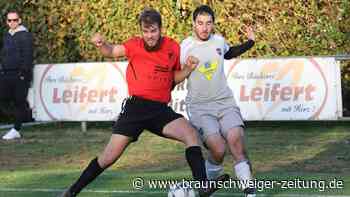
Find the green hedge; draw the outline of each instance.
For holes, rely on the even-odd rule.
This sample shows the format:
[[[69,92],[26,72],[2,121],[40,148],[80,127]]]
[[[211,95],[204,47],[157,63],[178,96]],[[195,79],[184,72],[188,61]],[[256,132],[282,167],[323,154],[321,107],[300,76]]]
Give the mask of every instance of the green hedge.
[[[83,61],[93,61],[100,60],[100,56],[89,42],[89,38],[93,32],[102,32],[111,41],[119,43],[131,36],[139,33],[137,18],[138,13],[146,6],[157,8],[163,16],[164,26],[164,32],[179,41],[191,32],[191,13],[195,7],[201,3],[208,3],[215,9],[217,17],[217,31],[224,35],[232,44],[237,43],[246,38],[241,36],[243,24],[253,24],[256,28],[258,41],[255,48],[245,56],[267,57],[275,56],[332,55],[350,53],[350,2],[346,0],[331,1],[327,0],[314,0],[306,1],[296,0],[262,1],[258,0],[248,1],[219,0],[215,1],[165,0],[156,1],[134,0],[26,0],[10,1],[0,1],[1,12],[3,16],[9,8],[17,8],[22,11],[25,24],[35,34],[35,43],[37,47],[36,59],[37,63]],[[1,26],[2,31],[5,26]]]
[[[0,1],[0,10],[3,17],[9,9],[17,8],[22,11],[25,25],[34,33],[36,49],[36,63],[80,62],[99,61],[103,59],[89,42],[90,36],[95,32],[102,32],[110,42],[120,43],[133,35],[139,34],[139,27],[137,23],[137,15],[145,6],[157,8],[163,15],[164,33],[180,41],[186,36],[191,34],[191,14],[195,7],[202,3],[210,4],[214,9],[217,15],[216,26],[217,31],[224,35],[233,45],[246,39],[242,33],[242,28],[245,23],[255,26],[257,43],[254,49],[245,54],[244,57],[302,56],[334,55],[350,53],[350,0],[331,1],[327,0],[312,0],[306,1],[296,0],[264,1],[256,0],[244,1],[222,0],[161,0],[157,1],[147,0],[36,0]],[[347,91],[350,84],[349,63],[343,65],[343,77]],[[6,25],[1,23],[0,32],[4,31]]]

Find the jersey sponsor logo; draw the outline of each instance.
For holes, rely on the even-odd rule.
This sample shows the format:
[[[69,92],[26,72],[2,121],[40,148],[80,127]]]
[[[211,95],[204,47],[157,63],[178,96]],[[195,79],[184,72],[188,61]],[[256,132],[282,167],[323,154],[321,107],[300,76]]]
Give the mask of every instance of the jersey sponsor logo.
[[[147,76],[148,80],[150,80],[156,83],[160,83],[165,84],[172,83],[172,76],[170,72],[172,72],[171,67],[162,65],[155,65],[153,71],[153,73],[151,73]]]
[[[171,71],[170,67],[166,66],[156,65],[154,69],[154,71],[155,73],[160,72],[170,72]]]
[[[199,67],[198,71],[203,74],[206,78],[206,79],[210,81],[211,79],[212,81],[212,77],[216,70],[217,70],[218,66],[218,61],[216,60],[212,62],[207,62],[203,64]]]
[[[149,75],[148,78],[148,80],[151,80],[156,83],[156,82],[159,83],[164,84],[168,84],[172,83],[172,78],[167,76],[162,77],[160,76],[152,75],[154,76]]]

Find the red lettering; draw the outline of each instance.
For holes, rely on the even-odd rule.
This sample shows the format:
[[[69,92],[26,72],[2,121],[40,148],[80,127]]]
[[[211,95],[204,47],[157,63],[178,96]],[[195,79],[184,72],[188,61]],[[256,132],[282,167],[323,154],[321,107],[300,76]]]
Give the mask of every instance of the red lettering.
[[[116,90],[114,86],[109,92],[109,97],[110,95],[109,100],[109,102],[116,102],[116,100],[115,95],[116,97],[118,92],[117,89]]]
[[[296,101],[298,99],[299,95],[303,94],[304,90],[304,87],[299,87],[298,86],[294,87],[294,89],[295,91],[293,100]]]
[[[311,94],[313,92],[316,90],[316,87],[311,85],[312,84],[309,84],[306,89],[306,93],[305,97],[306,101],[314,100],[313,99],[313,98]]]
[[[240,101],[244,102],[248,102],[249,100],[249,95],[245,95],[245,85],[242,85],[240,91]]]
[[[292,90],[292,88],[290,87],[283,87],[281,90],[281,100],[286,101],[287,101],[291,100]]]
[[[103,102],[103,100],[108,94],[108,90],[105,90],[101,92],[99,99],[100,102]]]
[[[61,101],[61,100],[58,96],[58,88],[54,88],[53,93],[53,103],[60,103]]]
[[[260,86],[252,88],[251,90],[247,89],[245,85],[240,86],[240,101],[244,102],[255,101],[255,102],[264,100],[266,102],[272,101],[272,102],[280,100],[284,101],[288,101],[293,100],[295,101],[303,97],[304,97],[305,101],[310,101],[314,99],[313,94],[316,90],[316,87],[311,84],[310,84],[306,86],[281,86],[281,84],[273,84],[272,87],[269,83],[264,86]]]
[[[95,90],[90,90],[88,93],[88,102],[95,103],[96,101],[96,97],[98,96],[98,92]]]
[[[85,85],[83,88],[82,86],[79,96],[80,100],[79,101],[80,103],[84,103],[85,97],[87,97],[87,92],[86,94],[87,88]]]
[[[254,101],[259,101],[262,99],[260,98],[263,92],[262,89],[257,87],[258,88],[253,88],[251,92],[251,100]]]
[[[87,102],[91,103],[102,102],[116,102],[118,93],[117,89],[114,86],[110,89],[101,89],[103,90],[91,89],[89,90],[87,86],[83,86],[83,87],[76,86],[76,87],[68,89],[53,88],[53,95],[52,102],[55,103],[83,103]]]
[[[276,96],[280,95],[279,94],[279,90],[278,89],[280,88],[280,84],[274,84],[271,91],[272,101],[276,101]],[[268,92],[265,93],[268,94]]]
[[[70,103],[71,100],[70,99],[72,96],[72,91],[70,90],[64,90],[63,93],[63,97],[62,95],[63,99],[62,97],[63,103]]]

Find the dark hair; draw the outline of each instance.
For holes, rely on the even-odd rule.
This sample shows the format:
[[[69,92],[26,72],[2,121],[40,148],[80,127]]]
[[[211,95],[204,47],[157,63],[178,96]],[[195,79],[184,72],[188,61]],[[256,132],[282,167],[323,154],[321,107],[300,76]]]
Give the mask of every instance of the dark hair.
[[[207,14],[211,16],[213,20],[213,22],[215,21],[215,17],[214,12],[208,5],[202,5],[198,7],[197,7],[193,13],[193,21],[195,21],[198,15]]]
[[[160,29],[162,25],[161,18],[161,16],[159,12],[154,9],[150,8],[145,8],[139,17],[139,23],[141,27],[142,23],[146,25],[147,26],[154,24],[157,24]]]
[[[10,10],[6,13],[6,18],[8,14],[11,13],[16,13],[19,18],[21,18],[21,15],[19,11],[17,10],[12,9]]]

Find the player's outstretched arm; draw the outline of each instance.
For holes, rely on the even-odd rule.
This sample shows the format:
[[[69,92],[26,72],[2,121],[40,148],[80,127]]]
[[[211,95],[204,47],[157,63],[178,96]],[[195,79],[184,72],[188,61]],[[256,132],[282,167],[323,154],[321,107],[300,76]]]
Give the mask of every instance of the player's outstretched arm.
[[[122,45],[114,45],[109,43],[105,41],[104,37],[98,33],[97,33],[92,36],[91,41],[100,51],[103,56],[108,57],[112,57],[116,58],[125,56],[125,47]]]
[[[224,54],[224,58],[227,59],[231,59],[240,55],[244,53],[248,50],[254,46],[255,42],[255,34],[252,28],[250,27],[246,27],[246,32],[248,39],[248,41],[240,45],[235,46],[231,46],[228,51]]]
[[[185,64],[183,65],[181,70],[175,71],[174,78],[175,85],[180,83],[188,77],[191,73],[197,66],[199,64],[199,60],[195,57],[193,56],[189,56],[186,60]]]

